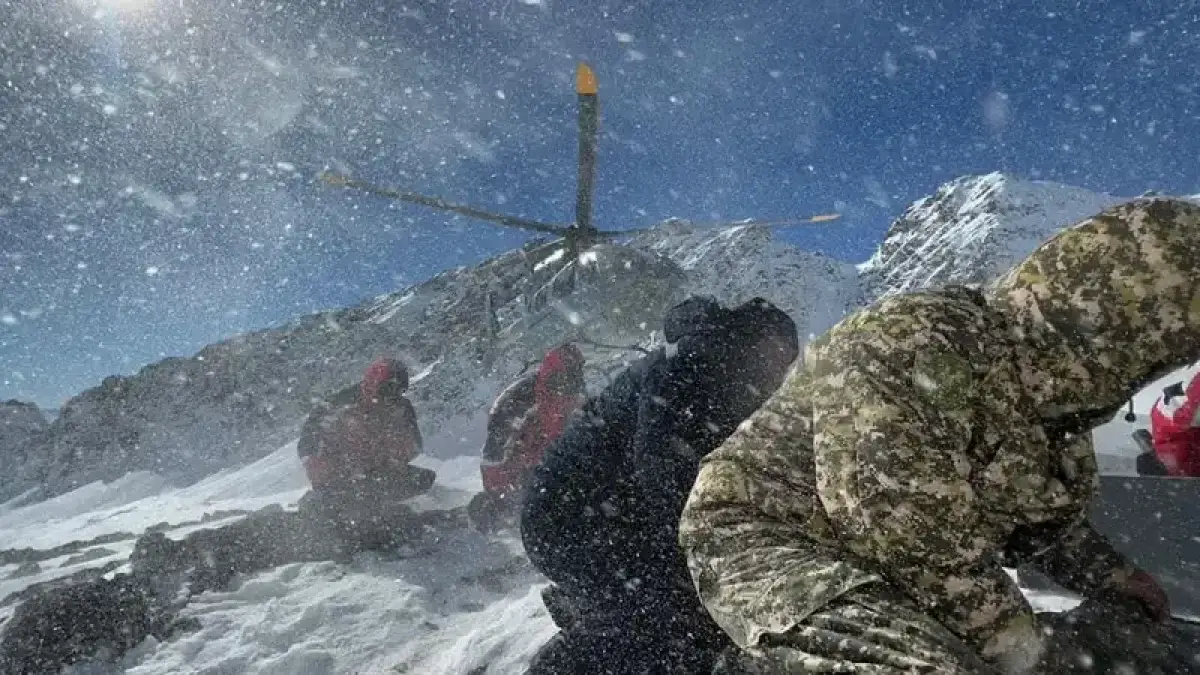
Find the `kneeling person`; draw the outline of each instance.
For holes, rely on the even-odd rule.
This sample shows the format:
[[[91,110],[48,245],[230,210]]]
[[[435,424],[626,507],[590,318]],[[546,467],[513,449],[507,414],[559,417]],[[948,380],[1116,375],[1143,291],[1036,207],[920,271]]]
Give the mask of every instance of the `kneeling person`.
[[[547,448],[563,431],[583,401],[585,393],[584,356],[577,346],[569,342],[545,353],[537,371],[522,377],[502,391],[489,411],[487,434],[481,458],[482,492],[475,496],[468,507],[471,521],[479,529],[490,530],[517,517],[522,494],[534,469],[541,461]]]
[[[696,586],[707,609],[734,641],[772,673],[954,673],[1073,672],[1072,665],[1055,660],[1076,651],[1046,630],[1003,566],[1033,565],[1068,589],[1089,597],[1114,594],[1133,599],[1154,620],[1169,617],[1168,599],[1153,578],[1133,565],[1088,523],[1088,508],[1099,481],[1090,431],[1113,417],[1138,387],[1200,357],[1200,207],[1181,200],[1157,199],[1115,206],[1055,236],[984,291],[956,287],[892,296],[846,318],[810,346],[804,363],[728,442],[705,459],[680,521],[680,536]]]
[[[359,551],[392,549],[416,535],[418,526],[404,501],[427,491],[434,484],[435,472],[407,464],[421,451],[422,441],[412,404],[403,396],[407,386],[407,371],[401,362],[382,358],[369,365],[360,384],[338,392],[308,415],[297,449],[313,489],[300,499],[298,511],[285,511],[277,505],[257,511],[229,525],[195,531],[179,542],[157,532],[139,537],[130,561],[135,572],[176,572],[191,569],[192,591],[224,587],[235,574],[248,574],[290,563],[329,560],[345,561]]]
[[[677,521],[702,457],[717,446],[777,387],[798,352],[795,324],[785,313],[759,298],[729,310],[709,298],[694,297],[671,309],[664,319],[665,337],[672,345],[639,360],[583,406],[580,417],[549,447],[526,492],[521,527],[525,549],[535,567],[554,583],[543,596],[562,631],[538,653],[528,671],[532,674],[579,673],[708,672],[730,643],[699,603],[677,542]]]

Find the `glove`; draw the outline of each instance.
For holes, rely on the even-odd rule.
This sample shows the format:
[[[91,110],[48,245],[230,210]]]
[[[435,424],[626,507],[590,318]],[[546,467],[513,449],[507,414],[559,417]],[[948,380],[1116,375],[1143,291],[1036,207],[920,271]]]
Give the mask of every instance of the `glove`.
[[[1141,604],[1127,595],[1109,593],[1086,601],[1075,609],[1059,614],[1040,614],[1039,618],[1047,634],[1047,649],[1034,672],[1040,675],[1082,673],[1135,672],[1139,675],[1182,675],[1195,672],[1191,653],[1172,631],[1145,616]]]
[[[1107,590],[1120,596],[1133,600],[1153,619],[1159,622],[1166,622],[1171,620],[1171,612],[1169,599],[1166,593],[1153,576],[1142,570],[1138,570],[1109,586]]]

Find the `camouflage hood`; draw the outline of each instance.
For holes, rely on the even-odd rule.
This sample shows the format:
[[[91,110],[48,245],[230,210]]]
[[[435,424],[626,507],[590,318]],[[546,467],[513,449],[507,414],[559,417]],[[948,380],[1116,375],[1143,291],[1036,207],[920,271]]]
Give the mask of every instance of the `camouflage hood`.
[[[1076,225],[1047,242],[989,287],[990,303],[1007,316],[1019,343],[1029,347],[1018,354],[1024,384],[1048,423],[1058,423],[1070,431],[1084,431],[1110,419],[1131,395],[1152,381],[1200,358],[1200,205],[1174,198],[1138,199],[1112,207]]]

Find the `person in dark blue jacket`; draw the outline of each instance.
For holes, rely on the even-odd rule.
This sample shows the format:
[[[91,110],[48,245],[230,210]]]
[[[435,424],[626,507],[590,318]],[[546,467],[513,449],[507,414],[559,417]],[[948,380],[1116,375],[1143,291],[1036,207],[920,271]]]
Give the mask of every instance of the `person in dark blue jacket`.
[[[523,504],[521,530],[526,552],[536,568],[552,582],[542,596],[560,631],[532,660],[528,675],[571,673],[708,673],[730,642],[700,604],[677,541],[679,518],[703,456],[717,447],[776,390],[799,351],[795,324],[787,314],[760,297],[729,309],[707,296],[694,296],[670,309],[664,318],[664,334],[669,345],[637,361],[582,407],[582,412],[549,449],[535,471]]]

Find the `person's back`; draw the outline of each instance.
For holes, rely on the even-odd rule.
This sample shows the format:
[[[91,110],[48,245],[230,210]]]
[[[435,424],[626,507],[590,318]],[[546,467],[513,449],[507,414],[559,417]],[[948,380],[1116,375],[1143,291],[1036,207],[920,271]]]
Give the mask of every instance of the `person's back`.
[[[521,376],[502,391],[497,397],[489,410],[485,440],[481,453],[481,462],[483,466],[499,464],[505,459],[505,449],[521,421],[535,406],[534,389],[536,370]],[[484,475],[485,489],[487,489],[487,479]]]
[[[1156,457],[1170,476],[1191,477],[1200,477],[1200,373],[1188,383],[1186,391],[1181,382],[1166,387],[1161,397],[1157,399],[1151,410],[1151,438]]]
[[[698,603],[677,540],[677,520],[701,457],[714,448],[777,387],[798,350],[794,323],[783,313],[759,298],[729,311],[709,299],[693,298],[673,308],[665,318],[666,336],[673,348],[659,350],[633,364],[602,392],[585,403],[580,416],[548,450],[526,494],[521,527],[526,551],[534,565],[555,584],[546,601],[555,614],[579,617],[539,653],[530,673],[560,673],[587,663],[610,672],[640,672],[644,669],[707,669],[729,643]]]
[[[1168,618],[1170,601],[1152,577],[1132,563],[1089,522],[1089,507],[1099,479],[1091,432],[1125,406],[1131,391],[1200,356],[1200,319],[1191,309],[1200,283],[1200,207],[1183,200],[1151,200],[1115,206],[1056,235],[984,290],[950,286],[889,296],[851,314],[809,345],[804,364],[723,446],[705,459],[680,521],[681,539],[703,604],[738,645],[769,672],[930,672],[942,673],[1070,672],[1059,659],[1072,645],[1044,628],[1005,568],[1031,563],[1071,592],[1093,598],[1110,591],[1134,599],[1149,621]]]
[[[407,369],[397,360],[381,358],[370,364],[357,388],[342,390],[312,412],[304,425],[297,449],[314,492],[319,495],[337,495],[348,499],[356,496],[366,501],[381,498],[391,500],[406,499],[428,490],[434,478],[432,471],[409,466],[409,462],[421,452],[423,443],[412,404],[405,396],[408,383]]]
[[[483,490],[473,498],[468,507],[469,518],[473,526],[481,530],[491,530],[503,523],[510,523],[519,510],[520,496],[549,444],[559,437],[582,402],[585,391],[582,353],[574,344],[568,343],[549,350],[544,356],[537,371],[520,378],[500,393],[489,412],[487,435],[481,456],[480,468]]]
[[[299,500],[297,511],[286,511],[274,504],[229,525],[192,532],[184,541],[146,535],[138,539],[131,561],[135,569],[156,570],[195,565],[194,582],[208,588],[220,588],[237,573],[248,573],[293,562],[321,560],[342,560],[359,551],[387,549],[409,539],[415,530],[405,500],[428,490],[436,477],[433,471],[407,465],[421,449],[421,439],[412,405],[403,395],[408,379],[402,363],[381,358],[368,366],[361,384],[338,391],[316,407],[305,422],[296,449],[313,488]]]
[[[482,455],[481,476],[485,491],[502,498],[520,491],[529,473],[541,460],[547,446],[561,435],[570,417],[582,403],[584,391],[583,355],[574,344],[568,343],[547,351],[535,373],[521,378],[503,391],[494,404],[489,416],[488,434]]]

